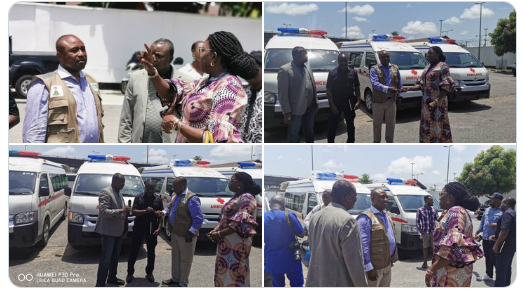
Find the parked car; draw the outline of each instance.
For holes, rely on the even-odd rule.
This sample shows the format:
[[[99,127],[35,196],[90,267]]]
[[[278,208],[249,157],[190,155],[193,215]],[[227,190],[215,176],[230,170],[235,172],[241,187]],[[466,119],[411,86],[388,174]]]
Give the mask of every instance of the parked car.
[[[476,215],[478,220],[481,220],[484,212],[486,209],[490,207],[489,202],[490,204],[490,200],[487,200],[483,203],[485,204],[480,205],[478,209],[475,211],[475,215]]]
[[[515,63],[510,66],[512,70],[513,76],[516,77],[516,63]]]

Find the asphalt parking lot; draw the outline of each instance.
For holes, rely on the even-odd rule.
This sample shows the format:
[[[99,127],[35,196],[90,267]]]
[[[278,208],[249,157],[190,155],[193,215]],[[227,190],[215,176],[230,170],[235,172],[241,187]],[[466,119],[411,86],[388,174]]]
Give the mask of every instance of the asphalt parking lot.
[[[67,244],[67,221],[61,221],[55,227],[46,248],[30,248],[22,250],[10,249],[9,254],[9,277],[12,284],[21,287],[95,287],[99,257],[101,250],[100,246],[96,246],[75,250]],[[155,282],[150,284],[145,278],[145,268],[147,261],[145,248],[140,250],[135,267],[135,279],[125,287],[162,287],[161,281],[171,278],[171,247],[162,233],[156,248],[156,258],[154,274]],[[189,287],[214,287],[214,279],[216,246],[209,242],[199,242],[196,248],[189,280]],[[262,287],[262,253],[260,244],[252,246],[250,257],[250,279],[252,287]],[[127,276],[127,270],[128,248],[123,244],[119,262],[117,276],[123,280]],[[108,283],[108,287],[115,286]]]
[[[450,104],[449,116],[454,143],[516,143],[516,78],[509,72],[499,72],[491,70],[490,75],[491,91],[489,99],[476,100],[468,102],[454,103]],[[418,137],[420,121],[420,107],[397,112],[397,121],[395,129],[395,143],[418,143]],[[373,143],[372,116],[362,107],[357,112],[355,123],[357,143]],[[264,143],[285,143],[287,130],[283,127],[265,129],[264,136]],[[315,143],[327,143],[328,122],[317,122],[315,128]],[[342,121],[337,129],[336,143],[345,143],[347,136],[345,132],[345,125]],[[385,125],[383,125],[382,135],[385,136]]]

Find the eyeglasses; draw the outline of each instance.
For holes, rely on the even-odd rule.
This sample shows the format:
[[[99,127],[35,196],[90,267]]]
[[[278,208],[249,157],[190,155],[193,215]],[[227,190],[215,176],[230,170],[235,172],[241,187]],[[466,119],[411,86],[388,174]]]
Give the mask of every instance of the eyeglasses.
[[[213,51],[214,53],[214,50],[212,49],[204,49],[203,47],[199,47],[198,49],[200,53],[203,53],[205,51]]]

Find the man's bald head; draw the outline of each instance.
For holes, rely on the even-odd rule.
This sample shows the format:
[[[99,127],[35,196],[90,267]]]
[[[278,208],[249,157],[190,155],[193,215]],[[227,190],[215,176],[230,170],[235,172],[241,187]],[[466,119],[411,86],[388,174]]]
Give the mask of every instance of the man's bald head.
[[[285,201],[283,196],[281,195],[274,195],[269,201],[270,209],[275,210],[285,210]]]

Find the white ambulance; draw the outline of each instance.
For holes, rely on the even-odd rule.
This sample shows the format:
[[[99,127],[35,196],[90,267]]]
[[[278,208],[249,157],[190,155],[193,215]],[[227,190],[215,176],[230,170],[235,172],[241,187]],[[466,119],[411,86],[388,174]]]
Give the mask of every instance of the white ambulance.
[[[326,172],[314,171],[311,178],[285,182],[281,184],[281,189],[285,192],[284,196],[286,209],[290,212],[294,212],[298,219],[303,222],[308,213],[316,206],[323,203],[322,198],[322,193],[326,190],[331,190],[336,181],[345,179],[352,183],[355,187],[357,192],[357,200],[353,208],[349,212],[354,217],[371,206],[371,202],[369,196],[370,190],[358,182],[358,176],[345,174],[337,172]]]
[[[277,81],[278,69],[282,66],[292,61],[292,49],[297,46],[304,47],[308,52],[308,64],[311,68],[314,76],[317,93],[317,97],[319,101],[319,111],[314,121],[324,120],[328,120],[329,116],[329,105],[326,93],[326,85],[329,72],[338,65],[337,61],[339,50],[335,44],[330,39],[325,36],[327,32],[319,30],[310,30],[302,28],[278,28],[281,34],[276,35],[269,40],[265,48],[264,65],[264,127],[269,128],[281,125],[284,121],[281,106],[278,97],[278,83]]]
[[[386,209],[390,213],[392,220],[395,224],[395,235],[397,244],[400,249],[411,250],[415,250],[422,249],[422,241],[416,225],[416,213],[418,209],[424,205],[424,197],[431,194],[417,186],[417,180],[408,180],[397,178],[387,178],[387,182],[383,183],[366,184],[365,186],[371,190],[378,188],[384,189],[388,195],[388,204]],[[438,203],[438,200],[434,200],[434,207],[439,213],[442,211]]]
[[[372,113],[372,104],[373,90],[369,76],[371,67],[379,63],[378,53],[383,50],[388,51],[390,58],[390,63],[398,66],[399,68],[403,86],[407,86],[414,85],[427,64],[426,60],[420,52],[416,50],[410,45],[404,42],[405,37],[401,36],[381,35],[374,34],[369,39],[352,41],[340,42],[337,45],[341,52],[347,52],[350,64],[353,66],[359,76],[361,93],[361,97],[364,101],[365,106],[368,112]],[[402,98],[398,109],[402,109],[414,107],[420,107],[422,98],[421,90],[402,92]]]
[[[171,199],[172,189],[175,177],[184,176],[187,180],[187,188],[199,197],[201,204],[201,208],[204,215],[204,221],[199,233],[199,240],[207,240],[206,234],[218,225],[222,208],[226,202],[230,200],[234,195],[228,188],[228,179],[217,171],[209,167],[210,161],[196,161],[191,159],[181,160],[176,159],[173,164],[151,167],[140,168],[140,170],[143,181],[151,179],[155,181],[155,192],[159,194],[162,198],[165,207],[168,205]],[[168,238],[172,235],[167,227],[168,220],[164,220],[164,229]]]
[[[262,179],[263,177],[263,171],[260,163],[252,162],[238,162],[238,167],[234,167],[214,168],[229,179],[231,178],[231,176],[237,172],[246,172],[252,177],[253,181],[257,184],[263,189]],[[263,202],[262,195],[260,192],[259,194],[255,194],[256,203],[256,207],[254,216],[258,224],[257,231],[257,235],[261,235],[262,233]]]
[[[448,100],[452,102],[473,100],[490,97],[489,71],[468,51],[460,46],[456,45],[454,39],[434,38],[429,38],[427,42],[409,43],[416,49],[427,57],[427,53],[430,47],[437,46],[441,48],[446,58],[445,62],[449,67],[451,76],[455,82],[454,86],[457,91],[452,94],[448,94]]]
[[[35,152],[12,150],[9,154],[9,198],[8,202],[9,208],[9,240],[10,248],[19,248],[37,245],[46,246],[50,237],[50,232],[57,222],[66,218],[71,190],[67,185],[66,171],[70,170],[67,166],[39,158],[39,153]]]
[[[101,155],[88,155],[89,160],[83,163],[77,173],[70,202],[70,209],[68,217],[68,242],[72,247],[100,244],[101,240],[100,234],[94,232],[99,213],[99,198],[101,190],[111,185],[113,175],[120,172],[125,178],[125,184],[123,188],[120,192],[124,199],[126,205],[132,206],[135,197],[144,193],[144,185],[137,169],[132,164],[128,163],[131,158],[123,156]],[[134,223],[134,216],[130,214],[128,218],[128,233],[125,242],[129,241],[131,237]]]

